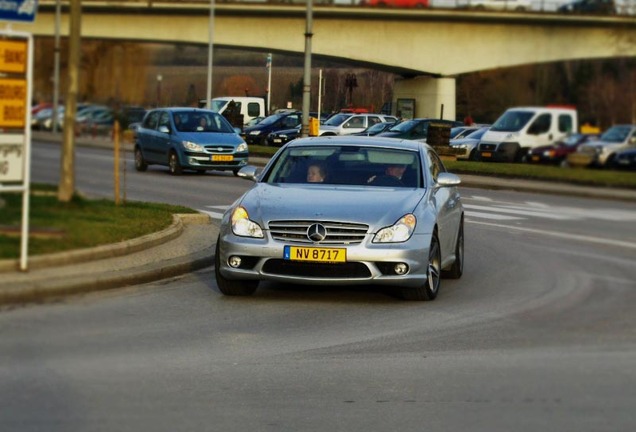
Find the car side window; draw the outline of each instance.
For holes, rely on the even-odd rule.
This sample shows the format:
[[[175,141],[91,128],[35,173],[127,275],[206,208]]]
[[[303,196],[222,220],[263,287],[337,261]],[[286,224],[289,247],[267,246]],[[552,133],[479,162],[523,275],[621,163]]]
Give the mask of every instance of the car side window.
[[[551,114],[547,113],[546,114],[542,114],[536,118],[536,119],[528,129],[528,133],[537,135],[549,132],[551,124]]]
[[[159,111],[153,111],[148,114],[148,116],[144,119],[143,126],[144,128],[149,129],[156,129],[158,121],[159,113]]]
[[[375,116],[369,116],[368,119],[369,126],[382,122],[380,118]]]
[[[573,132],[573,123],[572,118],[570,115],[562,114],[563,115],[559,115],[558,122],[559,131],[565,133],[569,133]]]
[[[163,111],[160,116],[158,125],[159,127],[164,126],[170,128],[170,118],[168,112]]]
[[[248,116],[252,117],[256,117],[260,115],[260,109],[259,104],[254,102],[249,102],[247,108]]]
[[[442,162],[439,158],[434,152],[429,150],[427,153],[429,161],[429,169],[432,177],[435,182],[437,182],[437,179],[440,173],[447,172]]]

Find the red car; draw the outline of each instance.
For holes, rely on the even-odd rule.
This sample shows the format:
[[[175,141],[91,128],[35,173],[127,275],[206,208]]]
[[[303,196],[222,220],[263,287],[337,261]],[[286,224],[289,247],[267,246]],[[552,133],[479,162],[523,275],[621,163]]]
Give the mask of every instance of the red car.
[[[390,7],[413,8],[429,8],[429,0],[365,0],[361,4],[371,6]]]
[[[580,145],[594,139],[598,138],[599,135],[595,134],[586,134],[576,133],[568,136],[562,140],[558,141],[553,144],[537,147],[531,150],[528,155],[527,161],[533,163],[562,164],[566,159],[568,154],[575,152]]]

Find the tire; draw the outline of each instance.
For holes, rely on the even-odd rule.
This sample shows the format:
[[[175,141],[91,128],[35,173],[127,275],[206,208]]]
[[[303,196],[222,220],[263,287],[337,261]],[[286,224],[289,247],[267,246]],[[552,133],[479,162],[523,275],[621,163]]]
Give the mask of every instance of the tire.
[[[181,175],[183,171],[183,169],[179,161],[177,154],[173,151],[171,151],[169,157],[168,165],[169,167],[169,171],[171,175]]]
[[[455,256],[456,258],[450,269],[442,272],[443,277],[451,279],[460,279],[463,273],[464,261],[464,221],[462,216],[459,228],[457,240],[455,250]]]
[[[402,288],[400,292],[402,299],[414,301],[431,301],[435,299],[439,291],[441,275],[441,252],[437,233],[433,233],[429,250],[427,276],[427,280],[423,286],[415,288]]]
[[[143,156],[142,152],[138,146],[137,148],[136,146],[134,155],[135,159],[135,169],[140,172],[143,172],[147,170],[148,166],[148,165]]]
[[[215,276],[218,288],[223,295],[230,296],[252,296],[258,287],[259,282],[255,280],[233,280],[223,277],[220,272],[220,238],[217,238],[217,242],[215,252]]]

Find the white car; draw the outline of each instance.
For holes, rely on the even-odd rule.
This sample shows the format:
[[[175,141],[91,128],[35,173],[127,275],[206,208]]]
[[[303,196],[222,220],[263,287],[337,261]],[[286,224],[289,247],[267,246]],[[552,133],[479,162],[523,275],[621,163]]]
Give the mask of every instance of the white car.
[[[530,10],[532,5],[530,0],[468,0],[466,6],[473,9],[484,10],[493,10],[500,11],[504,10],[521,11]]]
[[[324,124],[320,125],[319,136],[349,135],[362,132],[368,127],[378,123],[389,122],[397,122],[397,117],[378,114],[372,114],[366,113],[362,114],[344,113],[339,113],[329,118]]]

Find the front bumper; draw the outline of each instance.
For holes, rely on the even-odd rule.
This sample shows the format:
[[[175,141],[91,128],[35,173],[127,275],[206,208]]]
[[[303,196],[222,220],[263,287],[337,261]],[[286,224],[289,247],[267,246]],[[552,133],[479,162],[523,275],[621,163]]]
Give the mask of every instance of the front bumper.
[[[220,272],[226,279],[272,281],[297,284],[316,285],[327,283],[331,285],[388,285],[404,287],[420,287],[426,282],[428,265],[428,247],[419,246],[430,244],[430,237],[425,239],[423,235],[414,236],[407,242],[395,244],[371,244],[372,234],[368,234],[360,244],[350,245],[325,246],[317,244],[298,244],[272,240],[268,231],[264,231],[266,238],[260,239],[239,237],[229,232],[222,232],[219,238]],[[346,249],[346,263],[325,263],[284,260],[284,249],[286,245],[310,247],[334,247]],[[396,263],[404,263],[408,265],[409,271],[403,275],[396,274],[394,268]],[[241,265],[237,268],[230,267],[228,261],[231,256],[241,256]]]
[[[239,169],[248,164],[248,153],[222,154],[194,153],[195,152],[184,152],[181,163],[184,168],[195,169],[235,170],[233,169]]]

